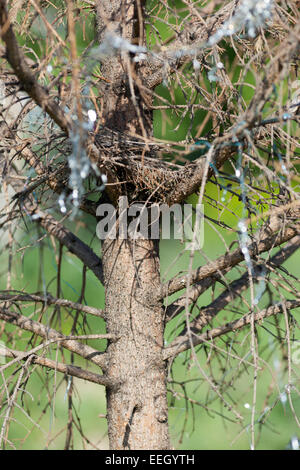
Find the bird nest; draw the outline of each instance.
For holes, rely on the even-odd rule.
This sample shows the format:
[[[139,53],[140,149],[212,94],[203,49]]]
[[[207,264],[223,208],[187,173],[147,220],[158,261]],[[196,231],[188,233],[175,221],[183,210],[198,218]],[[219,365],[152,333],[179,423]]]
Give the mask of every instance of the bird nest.
[[[131,202],[136,201],[142,201],[147,203],[160,202],[164,202],[170,190],[176,183],[176,173],[181,166],[169,162],[162,159],[166,150],[170,152],[165,145],[157,145],[157,143],[151,143],[147,144],[141,139],[130,136],[123,133],[118,133],[104,128],[94,136],[94,144],[98,152],[97,161],[96,161],[98,168],[108,177],[108,185],[107,189],[109,193],[113,194],[113,200],[122,195],[126,195]]]

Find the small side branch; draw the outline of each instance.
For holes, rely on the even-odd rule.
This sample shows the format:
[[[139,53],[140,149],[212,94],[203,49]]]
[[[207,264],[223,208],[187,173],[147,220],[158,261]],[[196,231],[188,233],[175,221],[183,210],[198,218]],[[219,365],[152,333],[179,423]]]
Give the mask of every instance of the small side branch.
[[[230,268],[232,268],[244,260],[244,255],[239,248],[195,270],[193,270],[190,277],[186,275],[175,279],[174,278],[167,283],[162,288],[161,297],[163,298],[187,287],[187,283],[189,279],[191,285],[201,281],[215,274],[221,273]],[[289,220],[294,220],[291,226],[282,231],[283,227],[283,221],[280,217],[276,217],[274,224],[269,226],[267,231],[267,235],[259,241],[255,241],[248,247],[250,256],[254,257],[286,242],[298,234],[300,230],[300,224],[299,220],[300,212],[300,204],[293,210],[285,222],[288,224]]]
[[[49,171],[33,151],[25,144],[21,143],[16,149],[21,155],[24,159],[35,171],[39,176],[43,177],[42,181],[46,183],[51,190],[59,194],[64,193],[68,195],[72,192],[65,183],[66,175],[70,172],[66,164],[57,170],[57,172],[52,172],[48,175]],[[80,204],[80,210],[91,215],[95,216],[96,209],[93,201],[85,200],[84,197]]]
[[[0,307],[0,319],[19,327],[24,330],[29,331],[45,339],[49,340],[60,341],[63,347],[76,354],[92,362],[101,368],[105,368],[106,364],[106,357],[105,353],[102,353],[89,346],[72,339],[68,339],[63,335],[54,329],[46,326],[36,321],[30,319],[25,316],[16,313],[2,307]]]
[[[33,364],[37,364],[50,369],[60,372],[64,374],[82,379],[94,383],[108,387],[111,385],[111,381],[103,375],[97,374],[73,365],[66,364],[54,361],[48,358],[33,355],[29,352],[25,356],[24,352],[12,350],[5,350],[5,356],[10,358],[24,360],[30,357],[30,362]]]
[[[284,43],[280,45],[279,50],[276,56],[265,69],[263,80],[258,84],[253,98],[248,108],[231,129],[223,136],[215,140],[213,144],[213,152],[212,159],[214,166],[218,169],[235,154],[237,149],[236,142],[241,142],[245,140],[245,132],[252,130],[261,119],[261,115],[263,108],[274,91],[274,85],[285,78],[289,72],[290,64],[293,58],[299,55],[300,47],[300,24],[297,24],[286,39]],[[205,174],[205,168],[206,162],[205,158],[201,157],[188,165],[182,170],[176,172],[176,184],[174,188],[168,196],[168,204],[180,203],[193,193],[197,192]],[[213,175],[215,170],[209,167],[208,178]]]
[[[176,176],[174,179],[174,183],[173,188],[168,195],[166,202],[170,205],[174,204],[181,203],[189,196],[198,191],[204,177],[206,173],[205,169],[207,163],[205,158],[201,157],[194,162],[187,165],[181,170],[174,172]],[[216,139],[213,145],[211,160],[214,162],[214,167],[218,169],[236,153],[236,145],[226,143],[222,149],[222,142],[219,147],[218,143],[220,139]],[[215,171],[212,167],[208,167],[207,178],[211,177]],[[230,143],[230,138],[226,141]]]
[[[190,329],[196,328],[198,330],[204,326],[233,300],[239,296],[249,285],[249,276],[248,271],[238,279],[234,281],[208,306],[201,309],[201,315],[197,316],[190,325]],[[267,266],[279,266],[283,263],[299,249],[300,243],[300,234],[292,239],[277,253],[267,262]],[[205,279],[191,288],[189,294],[189,304],[195,303],[201,294],[214,284],[222,279],[222,275],[215,275]],[[166,308],[165,316],[167,322],[183,311],[186,307],[186,296],[184,295]],[[253,276],[259,275],[262,266],[259,263],[255,268]],[[181,332],[181,342],[185,332],[187,331]],[[264,262],[263,266],[268,272],[268,268]],[[176,342],[177,344],[180,338],[176,338]]]
[[[99,317],[104,318],[104,311],[99,309],[71,301],[66,299],[56,298],[52,297],[48,292],[45,296],[34,294],[29,294],[19,293],[13,294],[5,292],[6,293],[0,293],[0,301],[7,301],[12,303],[19,302],[40,302],[44,304],[51,305],[55,305],[60,307],[64,307],[68,308]]]
[[[28,94],[41,108],[45,110],[54,121],[62,130],[68,134],[68,121],[64,113],[58,104],[54,100],[50,98],[47,90],[38,83],[29,66],[27,65],[26,60],[22,52],[19,48],[18,43],[8,16],[5,0],[1,0],[0,5],[0,19],[1,35],[6,47],[6,57],[8,61],[21,83],[23,88]]]
[[[47,214],[39,209],[37,205],[32,202],[26,201],[25,207],[29,215],[34,216],[35,220],[50,234],[52,235],[72,253],[76,255],[88,268],[92,270],[96,277],[103,283],[103,277],[102,264],[101,260],[88,245],[83,242],[70,231],[57,221],[49,214]]]
[[[226,324],[220,327],[213,328],[198,336],[192,337],[183,342],[179,345],[175,346],[170,346],[165,349],[163,357],[166,361],[182,352],[198,345],[212,340],[225,334],[236,331],[254,323],[263,322],[264,319],[274,315],[278,315],[290,310],[300,307],[300,300],[288,300],[269,307],[255,314],[252,312],[235,321]]]
[[[197,48],[201,49],[210,36],[214,34],[231,15],[236,7],[237,2],[234,0],[219,9],[218,11],[201,21],[195,21],[196,17],[191,17],[192,21],[189,22],[185,21],[183,30],[177,36],[168,46],[164,46],[164,51],[161,52],[161,57],[156,61],[153,60],[141,65],[140,72],[143,84],[149,89],[153,89],[163,81],[165,77],[165,64],[168,63],[171,73],[179,69],[186,61],[187,56],[184,53],[179,59],[174,52],[181,50],[187,50],[192,47],[194,51]]]

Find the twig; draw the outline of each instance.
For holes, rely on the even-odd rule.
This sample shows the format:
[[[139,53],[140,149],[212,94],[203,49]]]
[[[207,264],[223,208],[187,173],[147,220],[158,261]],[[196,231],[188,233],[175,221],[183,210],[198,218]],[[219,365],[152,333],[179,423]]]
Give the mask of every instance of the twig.
[[[8,61],[21,83],[23,88],[28,94],[41,108],[45,110],[54,121],[62,130],[68,134],[69,123],[65,114],[57,103],[53,99],[49,97],[48,91],[38,83],[33,73],[27,64],[24,55],[20,49],[12,27],[10,23],[6,8],[6,0],[1,0],[0,5],[0,19],[1,35],[6,47],[6,57]]]
[[[70,308],[81,312],[104,318],[104,311],[96,308],[81,304],[65,299],[59,298],[55,298],[48,294],[44,296],[33,294],[26,294],[20,293],[16,294],[0,293],[0,300],[13,302],[40,302],[44,303],[48,305],[56,305],[62,307]]]
[[[88,245],[81,241],[78,237],[57,221],[50,215],[40,210],[38,206],[33,202],[31,202],[27,199],[24,206],[30,216],[34,216],[34,220],[40,224],[49,234],[54,236],[61,243],[72,253],[76,255],[95,275],[103,283],[103,277],[102,264],[101,260]]]
[[[0,319],[19,327],[24,330],[29,331],[48,340],[60,341],[63,347],[94,363],[104,369],[106,365],[106,355],[89,346],[74,340],[66,339],[66,337],[57,331],[38,322],[4,308],[0,306]]]
[[[287,227],[283,230],[281,217],[275,217],[273,225],[269,224],[268,226],[267,235],[259,241],[254,241],[248,246],[250,256],[256,256],[273,248],[289,240],[299,233],[300,229],[299,214],[300,216],[300,208],[298,207],[290,212],[289,219],[293,221],[292,227]],[[244,255],[239,248],[230,253],[228,253],[215,260],[193,271],[191,277],[191,284],[194,284],[215,274],[222,272],[230,267],[232,268],[244,260]],[[186,287],[187,280],[187,276],[184,276],[172,279],[167,283],[162,286],[161,299],[176,292]],[[287,219],[285,223],[289,223]]]
[[[101,385],[110,386],[112,382],[106,376],[97,374],[73,365],[64,364],[64,363],[57,362],[48,358],[38,356],[29,351],[27,354],[21,351],[12,350],[8,350],[4,353],[6,357],[10,357],[19,360],[24,360],[30,356],[31,363],[40,365],[57,371],[63,373],[67,375],[73,376],[84,380]]]

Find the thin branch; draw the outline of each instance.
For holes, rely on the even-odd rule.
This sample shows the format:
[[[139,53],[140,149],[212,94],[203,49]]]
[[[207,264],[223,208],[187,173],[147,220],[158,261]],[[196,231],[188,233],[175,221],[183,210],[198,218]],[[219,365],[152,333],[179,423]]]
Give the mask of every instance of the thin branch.
[[[249,131],[254,128],[260,120],[260,115],[266,103],[274,91],[274,85],[285,78],[289,71],[291,62],[293,58],[298,56],[300,51],[300,24],[297,24],[286,39],[284,43],[280,44],[279,51],[276,56],[267,66],[265,70],[264,77],[257,86],[254,95],[248,108],[243,115],[238,118],[238,122],[223,136],[216,139],[213,143],[214,150],[212,159],[215,168],[219,169],[222,165],[236,153],[237,149],[237,142],[241,142],[245,140],[245,131]],[[180,203],[189,196],[197,191],[202,181],[205,169],[206,159],[201,156],[192,163],[185,166],[182,170],[176,171],[176,186],[169,192],[167,200],[168,204]],[[211,166],[208,173],[208,178],[214,174],[215,169]]]
[[[284,309],[291,310],[300,307],[300,300],[287,300],[285,301],[271,306],[255,314],[250,313],[235,321],[226,324],[222,326],[211,329],[200,335],[189,338],[179,345],[165,348],[163,358],[166,360],[177,355],[182,352],[191,348],[191,345],[196,346],[228,333],[241,329],[251,324],[252,320],[256,323],[261,322],[266,318],[271,316],[280,314],[284,312]]]
[[[235,0],[227,4],[212,15],[211,15],[204,21],[195,21],[196,17],[189,22],[184,21],[184,27],[175,40],[171,42],[168,47],[164,46],[163,50],[160,53],[159,59],[146,62],[140,66],[140,72],[144,86],[149,89],[153,89],[163,81],[166,73],[164,64],[168,63],[171,73],[179,69],[187,61],[187,55],[183,54],[179,59],[175,52],[179,50],[188,50],[191,46],[194,50],[201,49],[210,36],[214,34],[220,27],[231,15],[236,6]]]
[[[269,224],[266,235],[262,240],[254,241],[248,246],[249,254],[252,258],[277,246],[289,240],[298,234],[300,230],[300,207],[299,203],[297,208],[291,211],[286,221],[279,217],[275,217],[273,222]],[[221,273],[229,268],[232,268],[244,260],[244,255],[239,248],[230,253],[227,253],[219,258],[193,271],[190,280],[191,284],[193,284],[216,274]],[[187,275],[181,277],[172,279],[162,286],[161,297],[162,298],[166,297],[186,287],[187,279]],[[283,223],[288,223],[288,220],[294,221],[293,222],[292,226],[284,228]]]
[[[201,309],[201,318],[195,320],[195,324],[191,325],[192,328],[202,329],[205,326],[222,310],[233,300],[239,296],[249,285],[249,277],[247,271],[243,276],[230,284],[226,290],[208,306]],[[299,235],[294,238],[282,249],[269,260],[263,263],[263,265],[258,264],[254,269],[253,277],[261,275],[261,269],[264,268],[266,274],[269,271],[268,266],[272,267],[274,266],[278,267],[299,249],[300,243],[300,237]]]
[[[7,428],[7,424],[9,420],[10,415],[14,406],[15,406],[15,402],[17,397],[17,395],[20,390],[20,385],[25,371],[25,367],[24,366],[21,370],[11,396],[8,396],[8,405],[3,424],[1,428],[0,439],[0,445],[2,448],[2,442],[4,438],[4,434],[5,434]]]
[[[50,235],[52,235],[72,253],[76,255],[95,275],[103,284],[103,277],[102,264],[101,260],[88,245],[83,242],[75,235],[51,216],[51,215],[41,211],[37,205],[27,199],[26,203],[23,204],[26,210],[31,217],[34,216],[34,220],[40,224]]]
[[[20,81],[23,88],[28,94],[41,108],[45,110],[54,121],[62,130],[68,134],[69,123],[66,116],[60,107],[49,95],[48,91],[38,83],[31,69],[27,64],[24,56],[18,45],[18,43],[9,19],[6,7],[6,0],[1,0],[0,5],[0,19],[1,35],[6,47],[6,58]]]
[[[60,341],[63,347],[94,363],[104,369],[106,365],[106,355],[87,345],[85,345],[75,340],[66,339],[66,337],[57,331],[38,322],[4,308],[0,306],[0,319],[1,319],[22,329],[33,333],[41,337],[49,340]]]
[[[28,142],[20,141],[20,144],[14,147],[16,154],[20,154],[25,161],[29,164],[31,168],[34,168],[35,172],[42,177],[40,180],[31,187],[22,190],[17,193],[14,198],[22,197],[29,194],[36,186],[37,187],[43,183],[46,183],[51,190],[58,194],[64,193],[68,197],[72,192],[66,184],[66,178],[69,173],[69,168],[67,164],[64,164],[55,171],[49,173],[49,169],[43,165],[41,160],[28,146]],[[97,203],[83,197],[80,203],[79,209],[88,214],[95,216]]]
[[[70,308],[81,312],[93,315],[99,317],[104,318],[104,311],[96,308],[74,302],[66,299],[56,298],[52,297],[48,292],[45,296],[33,294],[16,294],[0,293],[0,301],[8,301],[13,303],[22,301],[23,302],[41,302],[48,305],[56,305],[62,307]]]
[[[76,377],[90,382],[109,387],[112,381],[103,375],[97,374],[73,365],[64,364],[44,357],[37,356],[28,352],[28,354],[21,351],[11,350],[5,350],[5,357],[10,357],[16,359],[24,360],[30,357],[30,363],[36,364],[55,370],[64,374]]]
[[[206,158],[200,157],[193,162],[187,165],[181,170],[175,171],[171,178],[174,179],[174,183],[165,201],[170,205],[173,204],[181,203],[189,196],[198,191],[204,177],[206,165]],[[213,163],[214,167],[210,166],[207,173],[207,179],[214,175],[215,170],[214,168],[219,168],[236,153],[237,150],[236,143],[230,142],[230,137],[228,134],[228,139],[224,147],[223,139],[216,139],[213,144],[214,149],[211,148],[212,154],[211,160]]]
[[[203,327],[205,325],[220,311],[224,309],[227,304],[239,296],[244,289],[248,288],[249,280],[248,271],[240,278],[234,281],[209,305],[201,309],[201,315],[193,320],[191,324],[191,329]],[[289,257],[293,255],[300,245],[300,234],[292,239],[277,253],[266,263],[262,265],[268,272],[268,266],[279,266],[286,261]],[[195,303],[201,294],[214,284],[222,279],[222,275],[216,275],[205,279],[191,289],[189,295],[189,303]],[[183,311],[185,307],[186,296],[183,295],[166,308],[165,313],[166,322],[170,320]],[[254,269],[254,277],[260,274],[261,270],[261,266],[259,263]],[[181,333],[181,337],[186,333],[185,331]],[[180,339],[177,337],[176,342]]]

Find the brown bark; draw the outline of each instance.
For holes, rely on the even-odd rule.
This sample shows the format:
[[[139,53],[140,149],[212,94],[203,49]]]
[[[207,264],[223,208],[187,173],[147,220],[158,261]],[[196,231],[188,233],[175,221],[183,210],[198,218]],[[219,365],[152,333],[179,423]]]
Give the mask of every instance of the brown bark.
[[[105,120],[105,124],[108,128],[122,132],[132,132],[138,134],[142,134],[141,123],[141,115],[144,109],[140,109],[140,117],[138,111],[137,97],[138,91],[134,85],[130,86],[128,77],[135,73],[133,63],[118,54],[115,56],[109,56],[101,63],[101,72],[107,81],[102,83],[102,91],[105,97],[103,104],[103,116]],[[100,45],[108,32],[113,33],[132,43],[139,43],[139,19],[136,7],[136,2],[132,0],[103,0],[96,2],[96,6],[98,33],[98,38]]]
[[[114,332],[120,339],[115,342],[108,342],[106,377],[119,385],[107,388],[107,413],[110,449],[169,449],[168,418],[165,363],[162,356],[163,346],[164,318],[163,304],[157,295],[161,287],[159,263],[158,241],[144,240],[107,240],[103,244],[103,269],[106,294],[106,310],[105,314],[108,334]],[[135,73],[134,66],[129,57],[115,55],[102,62],[101,71],[108,81],[103,84],[104,105],[103,114],[105,126],[119,132],[132,132],[139,135],[152,135],[152,124],[151,113],[144,104],[138,89],[133,83]],[[113,32],[132,43],[144,44],[142,16],[143,1],[137,2],[130,0],[104,0],[96,3],[96,8],[99,42],[102,42],[107,31]],[[117,203],[118,187],[108,186],[107,193],[112,202]],[[109,184],[115,182],[108,173]]]
[[[103,244],[103,263],[106,293],[106,309],[107,331],[121,337],[118,341],[109,343],[107,351],[108,360],[107,367],[107,378],[120,385],[107,389],[107,412],[110,449],[169,449],[166,380],[166,371],[163,359],[163,307],[161,301],[155,301],[160,286],[158,242],[149,240],[106,240]]]

